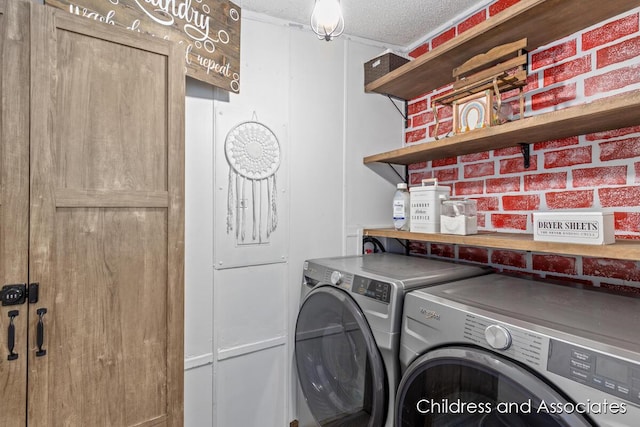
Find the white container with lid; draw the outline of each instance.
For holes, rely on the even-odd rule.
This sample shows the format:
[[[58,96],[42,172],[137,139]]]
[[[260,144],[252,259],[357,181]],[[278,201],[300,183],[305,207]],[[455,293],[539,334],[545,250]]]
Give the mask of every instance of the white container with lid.
[[[464,199],[459,199],[451,200],[442,201],[441,214],[441,233],[447,234],[468,235],[477,233],[477,204],[476,200]]]
[[[411,198],[410,201],[411,206],[410,210],[411,214],[410,229],[411,232],[431,233],[440,233],[440,214],[442,201],[447,200],[450,196],[451,188],[447,186],[438,185],[437,177],[432,179],[423,179],[420,186],[412,187],[409,189]]]

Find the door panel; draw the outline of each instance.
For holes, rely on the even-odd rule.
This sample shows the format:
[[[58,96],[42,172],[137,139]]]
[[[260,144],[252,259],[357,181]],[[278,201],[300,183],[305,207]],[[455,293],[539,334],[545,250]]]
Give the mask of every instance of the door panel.
[[[51,94],[31,107],[31,198],[30,279],[41,284],[41,302],[30,309],[32,318],[37,319],[36,309],[47,308],[44,320],[46,356],[37,357],[36,327],[30,329],[28,426],[141,426],[182,425],[183,337],[183,274],[184,78],[181,53],[175,45],[72,16],[63,11],[38,7],[32,14],[32,63],[32,93]]]
[[[0,93],[2,102],[0,121],[0,287],[6,284],[28,283],[28,256],[29,122],[29,5],[22,2],[0,0],[0,47],[2,51],[0,57]],[[23,305],[0,306],[0,378],[2,382],[0,389],[0,412],[3,426],[24,426],[26,402],[27,372],[27,331],[28,317],[27,306]],[[17,309],[18,315],[14,318],[15,336],[14,353],[18,353],[18,359],[8,360],[9,351],[8,342],[9,312]]]

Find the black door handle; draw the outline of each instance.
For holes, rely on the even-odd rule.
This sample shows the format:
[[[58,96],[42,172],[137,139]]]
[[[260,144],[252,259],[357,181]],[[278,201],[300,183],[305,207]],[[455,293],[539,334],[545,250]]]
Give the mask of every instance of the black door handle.
[[[46,350],[42,348],[44,341],[44,328],[43,317],[47,312],[47,308],[41,308],[36,310],[36,314],[38,315],[37,332],[37,343],[38,349],[35,353],[37,357],[46,356]]]
[[[15,331],[14,318],[19,315],[19,310],[11,310],[8,314],[10,321],[8,328],[8,346],[9,354],[7,359],[10,361],[18,359],[19,354],[14,352],[15,340]]]

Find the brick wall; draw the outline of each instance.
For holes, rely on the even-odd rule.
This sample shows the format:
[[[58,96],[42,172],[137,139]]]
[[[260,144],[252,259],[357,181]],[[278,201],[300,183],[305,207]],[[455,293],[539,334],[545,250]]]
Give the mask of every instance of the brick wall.
[[[477,199],[480,229],[532,233],[532,211],[575,208],[598,209],[614,212],[617,238],[640,239],[640,126],[629,128],[531,144],[531,166],[525,170],[519,147],[414,164],[409,167],[411,185],[419,184],[422,178],[437,177],[442,184],[451,186],[453,196]],[[525,89],[525,118],[625,92],[640,90],[640,7],[529,53],[528,83]],[[412,252],[489,264],[500,271],[513,272],[537,278],[574,281],[640,294],[640,262],[587,258],[441,244],[429,244],[412,242]],[[410,127],[405,132],[405,145],[434,141],[435,122],[430,99],[450,89],[444,87],[409,102]],[[514,4],[520,0],[500,0],[479,11],[415,49],[410,55],[416,57],[432,49]],[[452,109],[439,108],[439,136],[444,136],[452,130]],[[517,90],[503,94],[503,102],[510,102],[518,116]]]

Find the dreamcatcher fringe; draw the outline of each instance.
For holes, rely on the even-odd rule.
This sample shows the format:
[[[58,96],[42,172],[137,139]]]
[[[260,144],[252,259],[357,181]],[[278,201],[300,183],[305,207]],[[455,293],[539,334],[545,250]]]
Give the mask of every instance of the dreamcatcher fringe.
[[[253,219],[252,239],[262,243],[263,231],[262,221],[263,211],[263,204],[264,180],[249,180],[239,176],[230,168],[228,180],[227,215],[227,232],[228,234],[235,229],[235,233],[236,239],[245,240],[246,214],[248,206],[243,206],[243,200],[246,200],[246,185],[247,181],[251,181],[252,201],[251,207]],[[277,186],[275,174],[266,179],[267,202],[266,237],[270,237],[271,233],[276,230],[278,224],[277,203]]]
[[[233,212],[236,207],[234,201],[234,189],[232,184],[233,180],[233,172],[230,167],[229,172],[228,183],[229,183],[228,187],[227,210],[227,235],[234,229],[233,222]]]

